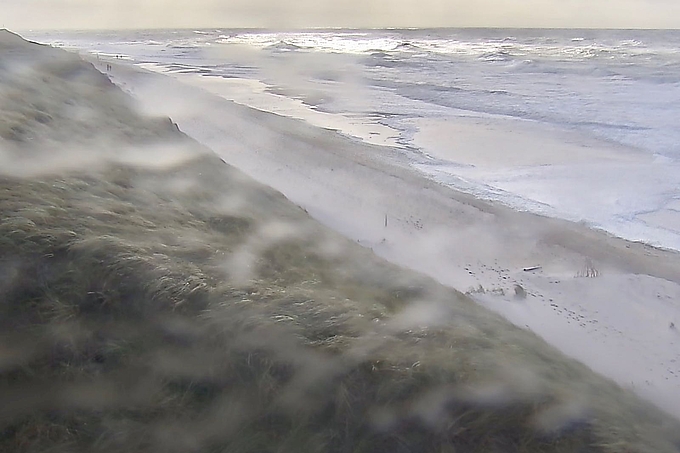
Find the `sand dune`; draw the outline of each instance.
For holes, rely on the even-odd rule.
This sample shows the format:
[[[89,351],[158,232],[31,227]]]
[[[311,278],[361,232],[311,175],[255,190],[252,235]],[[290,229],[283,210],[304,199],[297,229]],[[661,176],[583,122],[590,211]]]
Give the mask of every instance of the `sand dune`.
[[[68,451],[121,452],[288,451],[351,452],[535,451],[676,452],[680,446],[677,421],[553,348],[532,333],[516,327],[455,290],[380,259],[373,251],[324,227],[279,192],[253,180],[177,130],[167,118],[140,116],[131,100],[93,68],[62,52],[25,43],[7,32],[0,32],[0,116],[5,127],[0,139],[0,399],[0,450],[9,452]],[[403,209],[428,204],[448,209],[451,230],[459,230],[457,251],[473,273],[486,273],[484,261],[510,239],[522,237],[542,246],[515,245],[516,261],[535,263],[547,256],[542,244],[558,256],[549,264],[575,265],[587,253],[601,269],[649,270],[658,278],[675,271],[673,256],[561,222],[530,216],[517,225],[518,214],[474,200],[413,176],[407,169],[368,159],[355,143],[339,135],[237,106],[219,112],[198,97],[168,96],[163,82],[141,73],[128,88],[141,97],[155,85],[159,110],[184,103],[179,126],[212,134],[221,155],[252,164],[246,169],[262,180],[276,174],[291,181],[285,196],[311,200],[309,212],[348,235],[361,233],[361,243],[396,261],[405,251],[394,244],[408,244],[413,251],[437,247],[418,232],[433,234],[429,218],[406,217]],[[358,177],[378,178],[363,187],[361,196],[346,186]],[[400,191],[387,198],[374,185],[394,180]],[[456,260],[440,271],[458,276]],[[409,196],[415,183],[425,198]],[[21,73],[12,72],[14,59],[22,62]],[[322,195],[337,193],[332,205]],[[270,166],[274,154],[281,167]]]

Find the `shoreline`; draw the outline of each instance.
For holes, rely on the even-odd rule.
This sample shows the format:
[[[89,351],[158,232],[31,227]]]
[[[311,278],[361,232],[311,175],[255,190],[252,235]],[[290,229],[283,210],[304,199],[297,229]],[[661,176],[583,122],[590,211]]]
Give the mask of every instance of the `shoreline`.
[[[111,79],[138,100],[143,112],[171,116],[180,129],[256,180],[277,189],[323,224],[370,249],[390,262],[423,273],[446,285],[461,290],[522,328],[528,328],[561,350],[680,418],[680,334],[670,326],[680,324],[680,311],[675,301],[680,299],[680,253],[628,241],[578,223],[519,211],[460,192],[420,176],[396,157],[371,152],[372,146],[300,121],[242,106],[162,75],[147,72],[128,65],[115,65]],[[598,271],[600,278],[577,278],[589,265]],[[515,285],[520,285],[527,298],[516,296]],[[534,272],[522,271],[527,266],[542,266]]]
[[[619,241],[623,244],[628,244],[624,248],[628,249],[632,246],[644,250],[651,250],[671,257],[680,260],[680,250],[660,246],[640,240],[631,240],[617,235],[603,228],[596,227],[584,221],[576,221],[523,210],[519,210],[500,202],[483,198],[471,193],[438,182],[411,168],[402,160],[392,156],[380,156],[374,153],[370,156],[366,156],[367,160],[377,165],[385,164],[401,176],[401,170],[411,174],[417,178],[419,177],[448,193],[455,194],[454,198],[465,204],[496,212],[503,211],[556,222],[562,225],[570,225],[575,229],[582,229],[600,235],[607,240]],[[297,124],[303,123],[310,128],[321,130],[332,135],[337,135],[342,140],[353,142],[354,146],[380,149],[384,147],[390,148],[390,145],[367,142],[360,137],[344,133],[337,129],[312,125],[307,125],[304,119],[290,116],[253,107],[246,104],[223,98],[228,103],[232,103],[243,109],[260,112],[263,116],[277,118]],[[151,77],[155,75],[166,78],[173,76],[146,69],[140,69],[138,65],[131,62],[122,62],[118,60],[110,60],[114,67],[122,72],[116,75],[136,73],[141,76],[145,74]],[[140,101],[134,86],[129,83],[129,79],[119,80],[114,76],[111,80],[132,97]],[[207,99],[213,96],[221,97],[210,92],[197,87],[193,87],[178,80],[179,85],[199,93]],[[649,271],[658,276],[674,281],[680,282],[680,276],[675,277],[671,274],[664,272],[657,273]],[[140,109],[152,112],[165,110],[147,105],[140,105]],[[101,70],[101,64],[97,66],[97,60],[87,59],[93,64]],[[181,103],[175,103],[172,107],[181,109]],[[190,110],[189,115],[196,113]]]
[[[301,120],[317,127],[335,131],[359,142],[386,147],[377,151],[382,153],[401,152],[403,161],[426,177],[446,186],[492,203],[500,203],[512,209],[575,222],[584,222],[590,227],[632,242],[640,242],[660,249],[680,251],[680,231],[676,231],[674,222],[680,215],[675,202],[664,199],[663,194],[674,189],[675,168],[659,170],[656,158],[637,149],[596,137],[576,135],[567,129],[522,119],[461,110],[458,115],[407,120],[402,129],[386,125],[373,118],[353,118],[351,114],[330,113],[319,110],[299,98],[281,95],[279,89],[255,79],[210,77],[196,72],[172,71],[163,64],[137,64],[135,66],[168,76],[244,106],[290,118]],[[665,184],[651,177],[660,171],[668,176]],[[651,185],[659,188],[652,193],[641,189]],[[634,181],[627,185],[621,181]]]

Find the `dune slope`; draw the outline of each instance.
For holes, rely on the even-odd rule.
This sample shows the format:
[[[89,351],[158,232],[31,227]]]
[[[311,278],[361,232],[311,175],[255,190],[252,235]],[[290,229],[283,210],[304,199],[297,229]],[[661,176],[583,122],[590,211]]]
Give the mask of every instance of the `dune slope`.
[[[0,423],[0,451],[7,452],[374,452],[533,451],[674,452],[680,449],[680,427],[677,422],[547,345],[533,334],[517,328],[457,292],[420,275],[385,263],[368,250],[324,228],[277,192],[250,179],[183,135],[168,119],[140,117],[127,97],[91,66],[64,52],[28,43],[7,32],[0,32]]]

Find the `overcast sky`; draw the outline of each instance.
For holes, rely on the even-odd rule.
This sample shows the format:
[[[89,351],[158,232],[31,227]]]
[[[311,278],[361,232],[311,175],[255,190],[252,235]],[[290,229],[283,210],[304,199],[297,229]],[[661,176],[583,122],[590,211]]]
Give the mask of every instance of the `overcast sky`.
[[[294,28],[313,27],[434,27],[439,26],[462,27],[582,27],[609,28],[680,28],[680,0],[0,0],[0,26],[16,30],[37,29],[147,28],[250,27]]]

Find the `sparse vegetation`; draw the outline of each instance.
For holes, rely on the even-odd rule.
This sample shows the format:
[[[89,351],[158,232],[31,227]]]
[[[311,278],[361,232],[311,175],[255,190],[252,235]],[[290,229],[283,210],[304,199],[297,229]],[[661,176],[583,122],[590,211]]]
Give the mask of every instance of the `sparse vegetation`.
[[[476,287],[472,287],[465,293],[469,295],[476,294],[484,294],[486,293],[486,289],[483,287],[484,286],[480,284]]]
[[[577,272],[576,277],[579,278],[594,278],[599,276],[600,274],[599,270],[595,268],[590,258],[587,258],[583,268]]]
[[[517,284],[514,287],[514,289],[515,297],[519,299],[525,299],[527,295],[526,291],[521,285]]]

